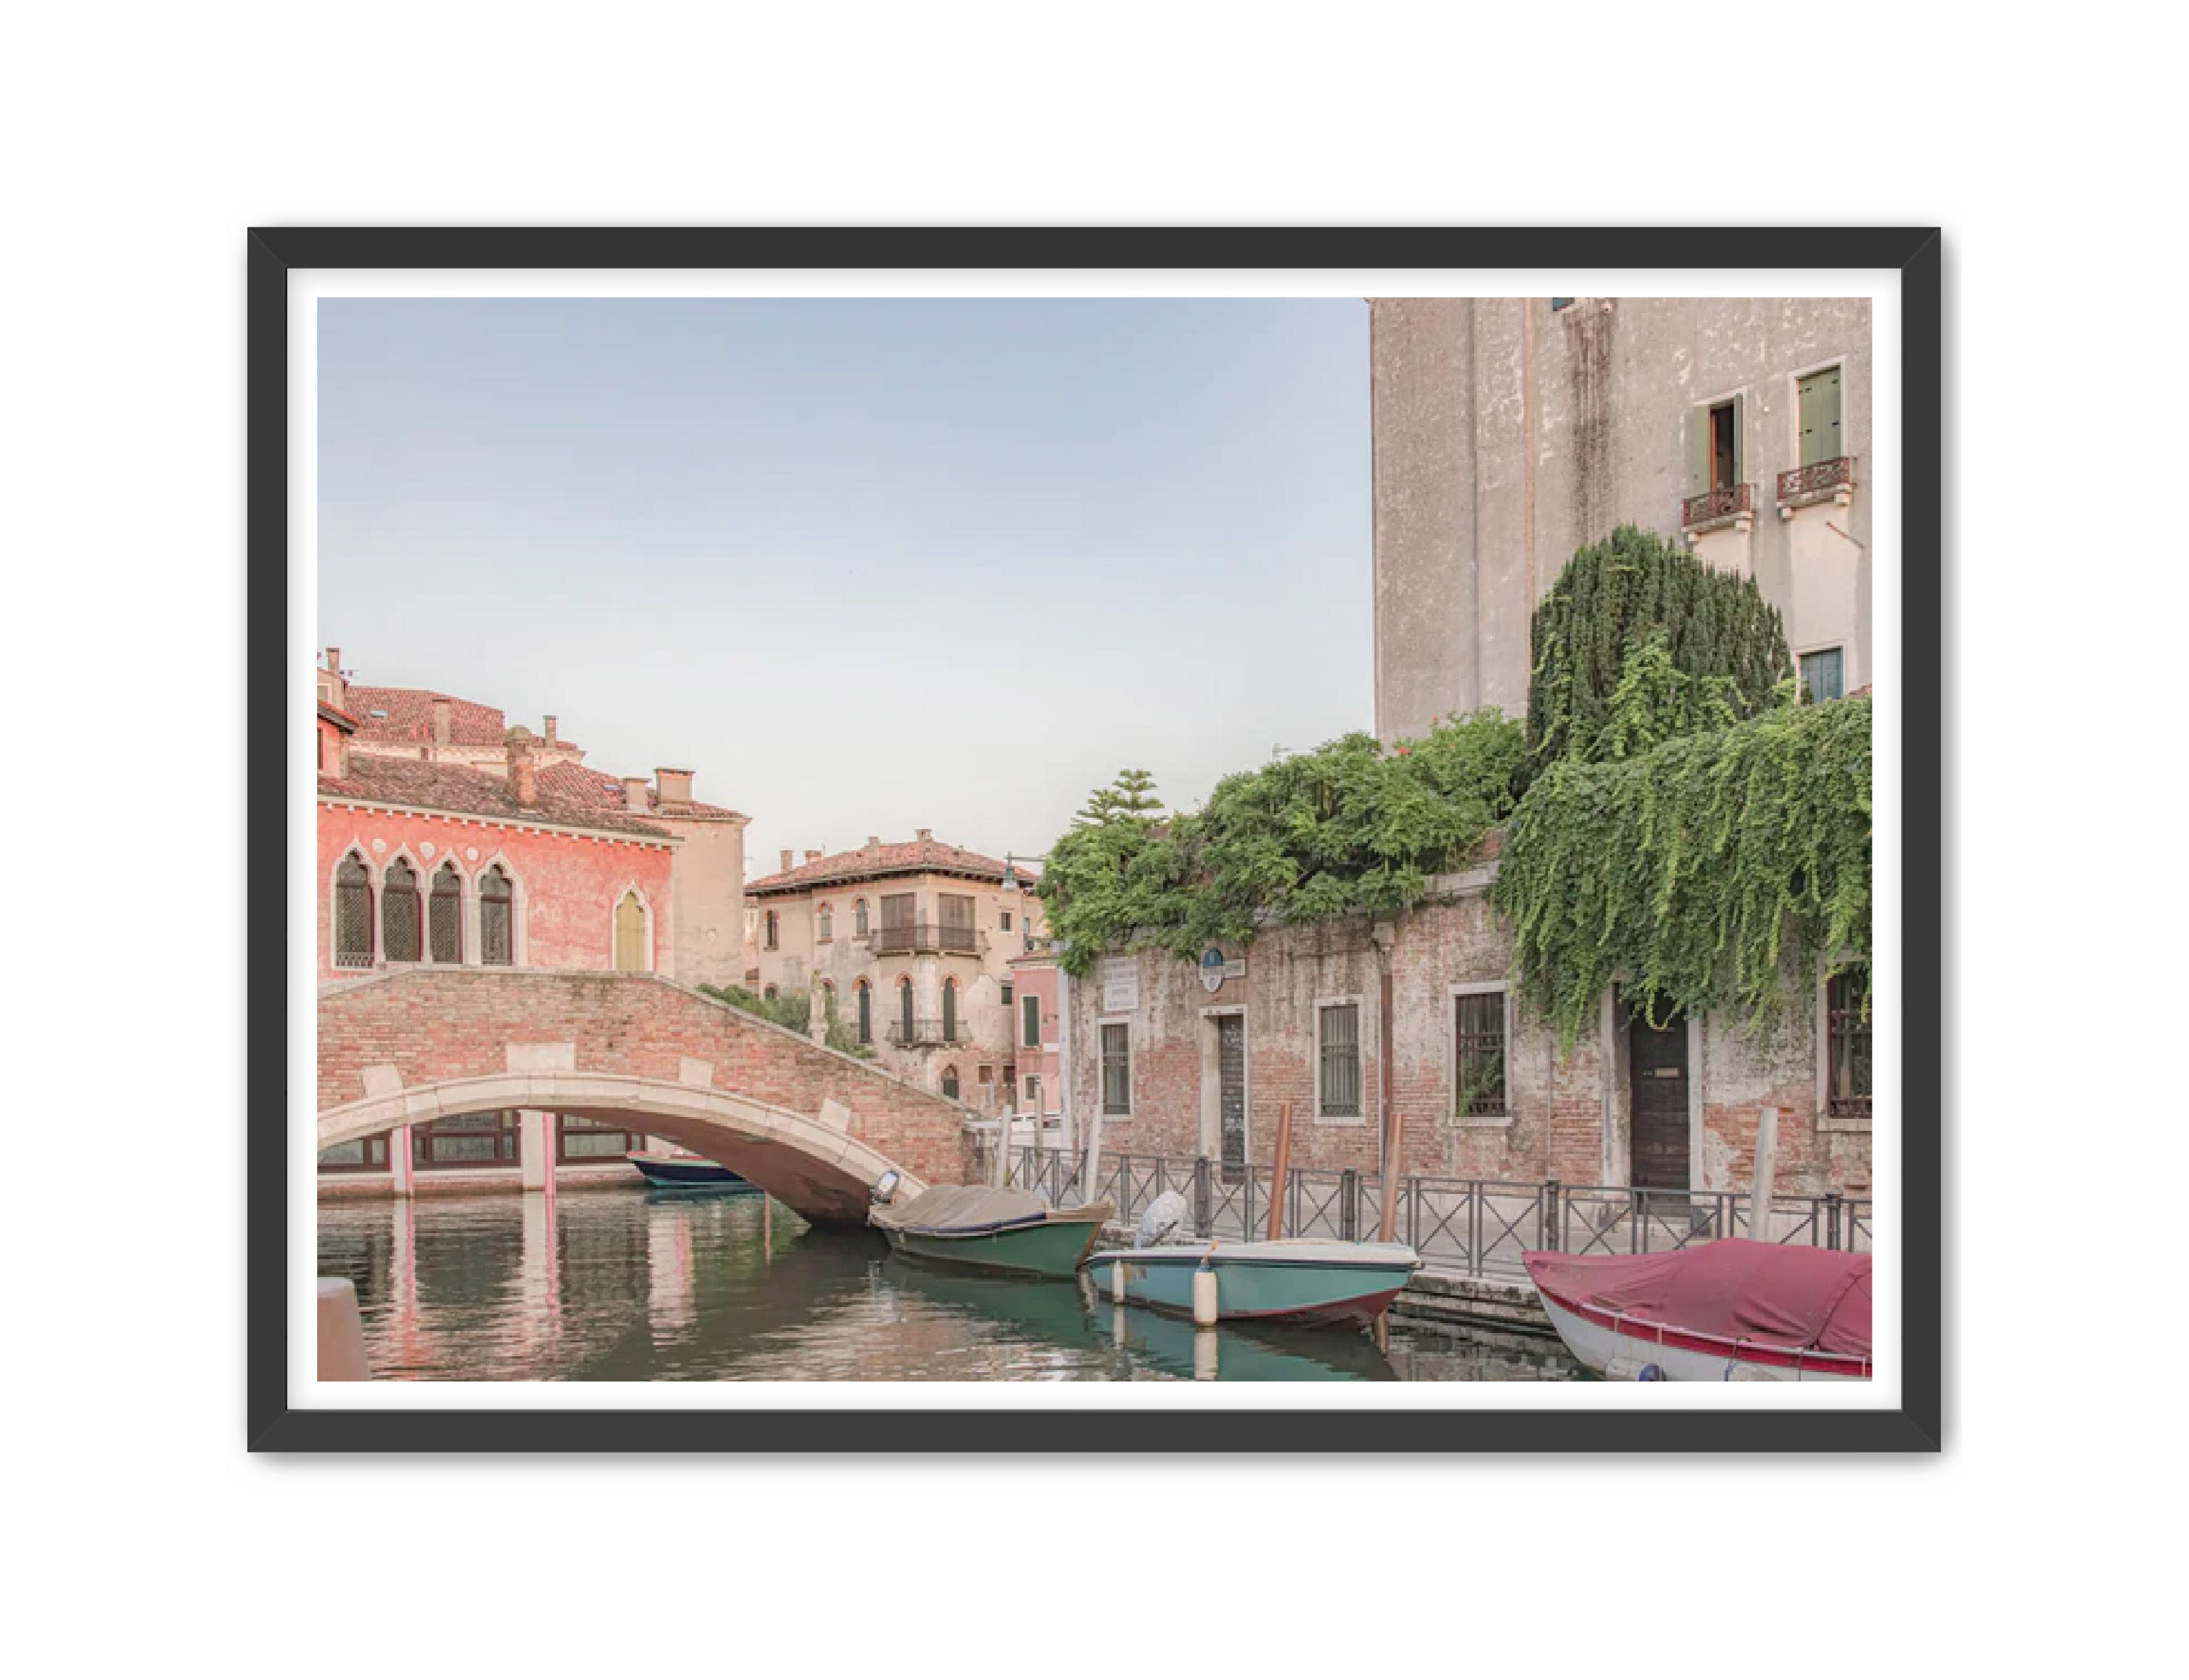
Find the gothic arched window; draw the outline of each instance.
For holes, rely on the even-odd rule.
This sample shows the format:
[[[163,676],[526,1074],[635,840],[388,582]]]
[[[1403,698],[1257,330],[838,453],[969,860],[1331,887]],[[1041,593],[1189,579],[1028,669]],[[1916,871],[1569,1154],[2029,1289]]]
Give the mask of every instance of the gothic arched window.
[[[481,963],[487,964],[508,965],[513,964],[514,925],[512,884],[499,864],[489,869],[479,883]]]
[[[867,981],[863,978],[857,982],[857,1042],[863,1045],[872,1044],[872,991]]]
[[[854,932],[856,936],[866,937],[869,931],[867,902],[863,897],[855,901],[853,908],[854,919]]]
[[[955,1042],[957,1018],[957,984],[954,978],[946,977],[943,982],[942,994],[942,1037],[945,1042]]]
[[[942,1078],[942,1095],[953,1101],[959,1097],[959,1074],[954,1064],[944,1068]]]
[[[462,959],[462,887],[461,876],[452,863],[444,863],[433,876],[428,900],[428,947],[432,961],[437,964],[459,964]]]
[[[899,984],[901,1043],[908,1045],[914,1042],[914,1001],[913,983],[908,977],[901,980]]]
[[[336,968],[369,968],[372,962],[372,891],[368,870],[362,858],[354,851],[345,857],[336,870],[333,937],[333,964]]]
[[[421,905],[416,873],[405,861],[399,857],[388,865],[384,879],[382,897],[382,950],[387,960],[393,963],[416,963],[421,959]]]
[[[645,911],[635,891],[625,892],[614,912],[614,965],[618,971],[637,972],[647,970]]]

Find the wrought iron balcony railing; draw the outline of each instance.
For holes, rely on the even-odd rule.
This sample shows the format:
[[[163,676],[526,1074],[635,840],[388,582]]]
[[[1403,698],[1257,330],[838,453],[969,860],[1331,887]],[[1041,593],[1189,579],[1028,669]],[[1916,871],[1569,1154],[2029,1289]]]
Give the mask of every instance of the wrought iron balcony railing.
[[[1777,481],[1777,500],[1782,506],[1795,505],[1841,495],[1852,489],[1852,457],[1843,456],[1815,462],[1779,473]]]
[[[1745,483],[1713,489],[1684,499],[1682,506],[1682,524],[1690,529],[1732,519],[1752,512],[1752,486]]]
[[[974,926],[956,924],[910,923],[880,926],[871,935],[871,947],[875,955],[932,953],[979,954],[978,935]]]
[[[930,1045],[956,1045],[970,1042],[964,1022],[915,1019],[908,1025],[902,1019],[888,1023],[887,1039],[890,1044],[902,1047]]]

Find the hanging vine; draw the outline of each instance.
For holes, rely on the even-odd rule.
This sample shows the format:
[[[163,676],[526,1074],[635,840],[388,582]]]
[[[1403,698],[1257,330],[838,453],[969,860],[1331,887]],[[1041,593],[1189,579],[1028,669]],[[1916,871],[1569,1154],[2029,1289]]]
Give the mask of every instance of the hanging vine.
[[[1799,705],[1785,702],[1734,727],[1680,737],[1615,763],[1558,762],[1541,774],[1507,823],[1493,900],[1514,921],[1515,964],[1524,997],[1570,1043],[1592,1023],[1606,987],[1694,1013],[1724,1005],[1743,1011],[1751,1029],[1769,1024],[1800,992],[1786,976],[1869,958],[1870,947],[1871,708],[1867,698]]]

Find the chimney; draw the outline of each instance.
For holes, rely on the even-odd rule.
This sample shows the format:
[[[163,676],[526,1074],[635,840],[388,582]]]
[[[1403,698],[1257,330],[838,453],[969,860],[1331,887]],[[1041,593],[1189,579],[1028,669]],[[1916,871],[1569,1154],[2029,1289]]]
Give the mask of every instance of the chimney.
[[[869,862],[877,864],[880,863],[882,853],[882,844],[878,836],[869,835],[867,840],[865,850]]]
[[[804,862],[808,864],[816,863],[823,856],[823,850],[816,848],[808,848],[804,851]]]
[[[332,679],[325,686],[330,701],[337,709],[347,711],[346,681],[342,675],[339,648],[331,646],[325,649],[325,670]]]
[[[794,867],[795,852],[790,849],[786,848],[780,851],[780,872],[788,872]]]
[[[621,780],[627,810],[634,813],[642,813],[648,811],[648,784],[644,778],[625,777]]]
[[[521,725],[508,731],[505,741],[507,760],[507,784],[511,797],[521,807],[532,810],[538,803],[537,767],[534,756],[532,734]]]
[[[693,772],[658,766],[655,771],[655,788],[658,808],[664,812],[674,814],[688,813],[693,802],[692,795]]]
[[[557,717],[554,715],[546,715],[544,720],[546,744],[551,748],[557,745]]]
[[[445,748],[452,743],[452,705],[447,698],[436,696],[432,701],[433,738],[436,748]]]
[[[920,842],[929,842],[932,840],[932,835],[931,829],[925,828],[919,828],[915,830],[916,840]]]

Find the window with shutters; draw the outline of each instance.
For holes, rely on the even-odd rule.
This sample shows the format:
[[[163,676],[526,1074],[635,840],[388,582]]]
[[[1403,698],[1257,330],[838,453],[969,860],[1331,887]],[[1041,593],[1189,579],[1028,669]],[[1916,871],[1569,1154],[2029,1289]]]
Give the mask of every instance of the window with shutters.
[[[1802,654],[1799,661],[1803,698],[1814,701],[1825,701],[1845,697],[1844,652],[1840,647]]]
[[[416,873],[406,861],[399,857],[388,865],[382,890],[382,942],[384,957],[391,963],[417,963],[421,958],[422,909]]]
[[[1467,991],[1454,997],[1453,1112],[1460,1118],[1502,1117],[1507,1114],[1506,1049],[1506,993],[1502,988]]]
[[[336,870],[333,924],[333,965],[337,968],[370,969],[373,961],[373,919],[372,892],[368,869],[362,857],[354,851],[344,857]]]
[[[1752,512],[1752,492],[1745,479],[1745,399],[1737,393],[1692,409],[1688,419],[1689,491],[1682,506],[1682,525],[1688,529],[1734,521]]]
[[[491,965],[513,964],[514,939],[514,897],[512,880],[498,864],[489,868],[479,884],[481,963]]]
[[[1106,1117],[1126,1116],[1131,1112],[1131,1073],[1129,1025],[1123,1022],[1104,1023],[1100,1028],[1101,1073],[1103,1112]]]
[[[862,979],[856,983],[857,1042],[863,1046],[873,1043],[872,1008],[872,989],[865,980]]]
[[[764,940],[765,948],[773,950],[779,949],[779,915],[776,910],[770,909],[765,914]]]
[[[957,1067],[953,1065],[946,1066],[942,1072],[941,1082],[942,1095],[947,1098],[954,1100],[959,1097],[959,1075]]]
[[[453,863],[444,863],[433,876],[428,903],[428,945],[432,960],[437,964],[458,964],[461,962],[462,888],[461,878]]]
[[[1796,382],[1796,399],[1799,466],[1810,467],[1843,456],[1841,410],[1842,370],[1836,366],[1802,376]]]
[[[958,989],[955,979],[946,977],[942,987],[942,1037],[945,1043],[955,1042],[957,1038],[957,1008]]]
[[[817,930],[816,934],[817,942],[830,942],[833,938],[833,907],[829,903],[823,902],[817,909],[816,919]]]
[[[977,949],[975,931],[975,900],[968,895],[940,894],[937,899],[937,905],[942,948],[947,952],[971,953]]]
[[[1362,1113],[1362,1089],[1359,1004],[1349,1002],[1318,1007],[1318,1113],[1327,1118],[1360,1118]]]
[[[999,914],[999,930],[1007,932],[1012,930],[1012,913],[1005,909]]]
[[[912,981],[908,977],[901,979],[899,986],[900,1043],[908,1045],[915,1042],[914,994]]]
[[[1021,998],[1021,1044],[1027,1048],[1038,1048],[1041,1043],[1041,999],[1038,994],[1028,994]]]
[[[868,936],[869,930],[868,917],[867,902],[863,897],[855,901],[853,908],[855,936],[863,938]]]
[[[1868,1118],[1871,1114],[1871,1031],[1866,998],[1869,989],[1868,969],[1856,966],[1833,976],[1826,986],[1827,1033],[1826,1096],[1828,1114],[1832,1117]]]

